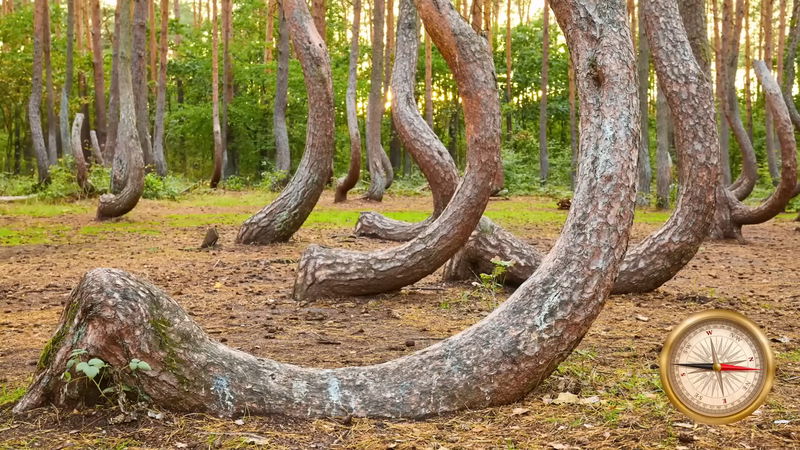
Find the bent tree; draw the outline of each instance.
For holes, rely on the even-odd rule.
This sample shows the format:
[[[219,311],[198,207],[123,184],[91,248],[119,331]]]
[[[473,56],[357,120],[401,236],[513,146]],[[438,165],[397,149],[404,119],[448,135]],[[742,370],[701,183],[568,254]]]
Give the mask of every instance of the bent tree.
[[[563,233],[538,270],[527,282],[486,318],[455,336],[410,355],[373,366],[315,370],[256,357],[230,348],[212,339],[171,299],[155,287],[118,270],[97,269],[86,274],[71,295],[57,331],[40,360],[34,382],[13,410],[18,413],[49,404],[71,408],[91,401],[95,387],[89,383],[67,383],[60,377],[73,349],[80,348],[114,366],[123,368],[133,357],[147,362],[153,370],[133,374],[120,370],[115,381],[139,388],[159,406],[180,411],[206,412],[226,417],[276,413],[295,416],[358,416],[418,418],[468,408],[477,408],[517,401],[542,382],[577,345],[599,313],[610,290],[625,248],[633,218],[635,162],[640,138],[636,81],[632,43],[623,1],[597,3],[587,0],[552,0],[553,10],[565,33],[575,67],[582,111],[587,112],[581,124],[581,177]],[[441,46],[444,35],[461,42],[465,35],[453,32],[458,14],[445,0],[416,0],[424,21],[443,24],[431,35]],[[291,10],[295,2],[306,8],[302,0],[284,0]]]
[[[491,182],[499,163],[500,131],[500,111],[493,62],[484,41],[446,1],[437,2],[444,11],[422,15],[426,28],[451,69],[462,98],[466,125],[468,170],[450,202],[438,218],[415,238],[399,246],[374,252],[361,252],[310,246],[300,259],[293,296],[299,299],[343,295],[365,295],[393,290],[418,281],[436,270],[464,244],[477,224],[491,194]],[[418,9],[425,11],[418,2]]]
[[[331,168],[334,145],[334,114],[332,82],[329,56],[324,41],[317,31],[307,8],[303,2],[284,0],[281,5],[297,56],[301,63],[308,95],[309,106],[305,152],[295,174],[281,193],[273,202],[251,217],[240,228],[236,241],[245,244],[266,244],[288,241],[302,225],[316,204],[328,179]]]
[[[139,134],[137,130],[137,119],[134,99],[131,67],[133,43],[133,33],[131,19],[131,0],[119,0],[119,52],[118,59],[119,63],[118,80],[119,106],[117,121],[117,135],[114,153],[113,173],[120,174],[121,187],[118,193],[103,194],[100,198],[96,216],[99,221],[121,216],[132,210],[138,202],[143,192],[144,186],[144,171],[143,150],[139,140]]]

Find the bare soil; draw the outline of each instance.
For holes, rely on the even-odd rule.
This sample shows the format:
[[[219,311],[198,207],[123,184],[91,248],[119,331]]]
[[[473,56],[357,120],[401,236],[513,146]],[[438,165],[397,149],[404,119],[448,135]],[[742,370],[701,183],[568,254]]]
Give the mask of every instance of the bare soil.
[[[16,418],[10,415],[10,404],[0,407],[0,448],[43,447],[237,448],[252,445],[294,448],[655,448],[800,448],[800,228],[786,216],[776,221],[744,229],[749,243],[709,242],[677,277],[652,294],[613,296],[575,353],[541,386],[517,404],[438,417],[423,421],[296,419],[281,417],[243,417],[243,424],[198,414],[165,413],[162,419],[143,417],[131,423],[112,425],[109,420],[120,412],[110,405],[87,411],[60,411],[45,409]],[[37,218],[25,216],[0,216],[0,227],[38,227],[61,230],[59,243],[0,247],[0,383],[7,391],[28,384],[41,348],[53,332],[68,293],[86,271],[98,267],[122,268],[152,281],[177,300],[214,337],[232,347],[258,355],[297,364],[321,367],[374,364],[422,349],[478,321],[510,292],[493,295],[469,284],[442,284],[437,273],[397,293],[335,301],[296,302],[290,297],[297,259],[310,243],[357,249],[378,248],[394,244],[351,236],[352,226],[305,226],[290,243],[265,247],[235,245],[236,225],[219,225],[221,247],[208,251],[196,250],[205,235],[207,225],[168,226],[167,215],[183,214],[199,218],[223,214],[255,212],[253,206],[198,206],[181,202],[144,201],[113,231],[81,235],[78,230],[94,224],[92,212]],[[689,314],[711,308],[734,308],[759,323],[771,340],[779,365],[775,387],[766,404],[747,420],[729,426],[698,426],[672,408],[660,388],[656,360],[667,332]],[[429,211],[429,197],[387,197],[382,205],[355,200],[337,206],[327,192],[318,207],[328,210]],[[560,220],[513,224],[510,229],[545,251],[558,236]],[[534,199],[516,198],[489,207],[525,211]],[[633,240],[639,240],[660,225],[636,223]],[[563,403],[551,401],[567,391],[583,401]]]

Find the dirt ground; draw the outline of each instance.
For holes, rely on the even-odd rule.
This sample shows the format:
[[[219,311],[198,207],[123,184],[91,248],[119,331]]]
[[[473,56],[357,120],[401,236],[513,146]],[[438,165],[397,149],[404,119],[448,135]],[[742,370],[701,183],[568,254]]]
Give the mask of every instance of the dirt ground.
[[[611,448],[800,448],[800,226],[787,215],[769,223],[744,229],[749,245],[710,241],[677,277],[652,294],[613,296],[575,353],[542,385],[517,404],[415,421],[369,420],[302,420],[279,417],[245,417],[238,422],[201,415],[164,412],[162,419],[143,417],[131,423],[111,425],[108,420],[119,413],[112,405],[81,412],[44,409],[17,418],[10,416],[11,403],[0,407],[0,447],[81,448],[236,448],[259,444],[272,448]],[[97,229],[90,200],[62,214],[39,217],[12,214],[0,215],[0,229],[23,231],[36,243],[0,247],[0,395],[28,385],[41,349],[54,330],[66,298],[83,273],[95,267],[118,267],[150,280],[175,298],[211,335],[230,346],[258,355],[296,364],[325,367],[379,363],[421,349],[474,324],[507,295],[506,291],[494,299],[468,284],[441,284],[438,272],[397,293],[336,301],[295,302],[290,296],[297,258],[310,243],[367,250],[394,244],[351,236],[353,221],[338,220],[363,210],[427,212],[429,197],[391,197],[379,205],[356,200],[337,206],[326,192],[315,223],[303,228],[291,243],[261,248],[236,245],[234,240],[240,219],[255,211],[259,196],[251,194],[239,204],[236,193],[213,201],[144,201],[129,217]],[[661,389],[655,360],[668,331],[690,313],[711,308],[734,308],[756,321],[771,339],[778,363],[777,382],[766,404],[747,420],[729,426],[698,426],[672,408]],[[499,222],[545,251],[556,239],[564,216],[550,199],[516,198],[490,204]],[[209,224],[219,223],[221,247],[211,251],[196,251]],[[644,220],[634,226],[634,242],[658,228],[658,221]],[[575,393],[579,401],[555,402],[561,393]]]

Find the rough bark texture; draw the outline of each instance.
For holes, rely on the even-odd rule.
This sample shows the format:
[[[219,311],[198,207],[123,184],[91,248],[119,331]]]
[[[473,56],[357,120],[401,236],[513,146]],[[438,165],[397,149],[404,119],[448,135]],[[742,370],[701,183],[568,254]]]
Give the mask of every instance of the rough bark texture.
[[[424,83],[425,87],[425,119],[430,128],[434,128],[434,126],[432,92],[432,45],[429,34],[425,31],[423,31],[425,38],[425,79]]]
[[[286,120],[286,113],[288,98],[288,75],[289,53],[289,32],[282,4],[282,0],[278,0],[279,29],[278,46],[278,64],[276,78],[276,90],[273,115],[273,125],[276,148],[276,170],[285,173],[284,181],[288,179],[291,168],[291,158]]]
[[[781,176],[779,172],[776,154],[775,129],[775,119],[773,113],[769,107],[765,111],[766,151],[768,168],[773,184],[777,185]],[[773,32],[773,28],[774,0],[762,0],[762,16],[764,35],[764,60],[768,65],[768,70],[772,71],[773,63],[773,47],[774,43]],[[783,34],[783,29],[778,32]]]
[[[174,410],[210,413],[224,417],[275,413],[296,416],[358,416],[419,418],[469,408],[479,408],[517,401],[541,383],[578,344],[603,306],[624,251],[633,216],[635,159],[638,148],[638,113],[632,45],[621,2],[606,2],[600,5],[554,0],[554,11],[567,36],[580,78],[579,83],[587,119],[582,124],[582,164],[588,168],[579,184],[574,205],[561,237],[539,271],[485,319],[465,331],[414,354],[373,366],[330,369],[309,369],[248,355],[213,340],[172,300],[155,287],[118,270],[98,269],[87,274],[71,295],[60,324],[30,388],[13,410],[17,413],[50,404],[69,408],[77,406],[92,393],[87,383],[65,384],[60,377],[72,348],[82,348],[116,367],[125,367],[133,356],[148,362],[153,370],[132,375],[121,369],[119,381],[140,388],[160,406]],[[431,0],[417,1],[425,17]],[[601,83],[590,74],[592,69],[601,75]],[[437,2],[440,11],[453,8]]]
[[[282,7],[297,55],[303,70],[309,105],[314,105],[309,111],[307,126],[306,148],[296,173],[277,199],[250,218],[241,226],[236,242],[246,244],[266,244],[288,241],[304,222],[317,202],[329,178],[334,147],[334,120],[333,91],[329,56],[324,42],[316,30],[305,2],[298,0],[283,0]]]
[[[121,216],[133,209],[138,202],[144,189],[144,171],[143,152],[138,133],[132,77],[132,67],[133,31],[131,21],[130,6],[131,0],[119,0],[118,5],[119,13],[119,53],[118,57],[119,65],[118,76],[120,103],[117,133],[117,143],[114,156],[114,165],[113,172],[122,174],[120,178],[122,182],[119,193],[104,194],[100,197],[97,213],[97,220],[103,220]]]
[[[347,194],[358,182],[361,169],[361,137],[356,106],[357,82],[357,68],[358,64],[361,11],[361,0],[353,0],[353,19],[350,50],[349,56],[348,81],[346,95],[346,113],[348,130],[350,142],[350,161],[348,173],[338,181],[335,194],[334,202],[344,202],[347,198]]]
[[[106,111],[105,86],[103,56],[103,49],[101,41],[101,19],[100,0],[91,0],[91,10],[92,28],[91,26],[93,66],[95,110],[95,129],[99,143],[101,148],[105,145],[107,128],[106,123]]]
[[[549,164],[547,144],[547,104],[548,84],[549,54],[549,9],[548,0],[545,0],[543,8],[542,55],[541,78],[540,82],[541,90],[541,96],[539,102],[539,157],[540,179],[543,184],[547,179],[549,174]]]
[[[47,0],[35,0],[34,7],[33,56],[31,90],[28,105],[28,119],[31,130],[31,138],[36,158],[39,184],[49,181],[49,160],[42,130],[40,109],[42,96],[43,39],[44,23],[44,16],[47,6]]]
[[[216,0],[212,0],[213,11],[211,21],[212,19],[212,118],[214,153],[214,161],[210,183],[210,188],[216,188],[222,177],[224,153],[224,146],[220,121],[219,104],[219,79],[218,56],[218,17]]]
[[[716,91],[719,107],[719,116],[718,125],[720,141],[720,160],[725,186],[729,185],[732,179],[730,167],[730,147],[729,136],[730,132],[728,122],[725,118],[726,110],[725,63],[726,55],[724,43],[728,41],[730,32],[725,26],[726,22],[721,19],[718,9],[716,0],[712,0],[714,35],[714,48],[716,56],[715,61]],[[685,19],[690,14],[705,16],[704,0],[687,1],[687,12],[683,15]],[[722,8],[725,12],[730,9],[731,0],[722,0]],[[720,22],[724,23],[720,34]],[[688,33],[690,36],[694,33],[687,28]],[[697,19],[690,19],[693,23]],[[685,23],[688,28],[690,23]]]
[[[638,157],[637,170],[638,175],[637,184],[637,206],[646,206],[650,204],[649,194],[652,174],[650,164],[649,139],[649,121],[648,112],[650,76],[649,45],[645,33],[644,26],[640,26],[638,34],[639,49],[637,63],[637,68],[639,83],[639,96],[642,139]],[[648,0],[639,0],[638,9],[640,20],[644,17],[644,3]]]
[[[381,144],[381,126],[384,108],[382,85],[384,60],[384,12],[385,7],[384,0],[374,0],[373,4],[372,29],[372,42],[370,88],[367,110],[366,127],[366,134],[367,158],[370,176],[370,186],[364,198],[376,201],[381,201],[385,190],[392,182],[393,174],[391,164]]]
[[[447,150],[430,127],[419,113],[414,94],[419,44],[417,12],[409,0],[401,0],[398,19],[396,59],[391,80],[392,86],[392,116],[399,136],[405,147],[412,155],[428,181],[433,197],[433,212],[430,218],[418,223],[410,223],[391,219],[374,212],[361,213],[354,232],[358,235],[398,241],[407,241],[414,238],[438,216],[453,196],[459,181],[457,169]]]
[[[136,115],[137,132],[139,136],[139,141],[144,153],[144,161],[146,167],[153,164],[151,139],[149,129],[147,74],[147,35],[146,30],[147,26],[148,0],[133,0],[134,6],[133,48],[132,63],[132,77]]]
[[[570,174],[571,182],[571,186],[574,192],[577,181],[579,166],[579,158],[578,123],[576,88],[574,68],[570,59],[568,70],[569,108],[570,138],[571,154],[571,169]],[[641,136],[648,136],[643,131]]]
[[[73,122],[71,135],[71,150],[75,161],[76,169],[76,180],[78,185],[83,191],[87,191],[87,177],[88,179],[87,165],[85,160],[82,146],[82,142],[80,134],[83,125],[84,117],[82,113],[77,113]]]
[[[658,89],[657,94],[656,116],[657,130],[657,149],[656,154],[657,176],[656,206],[657,208],[666,210],[670,208],[671,162],[669,151],[671,140],[671,116],[667,102],[662,89]]]
[[[418,0],[417,6],[433,40],[450,66],[460,91],[465,114],[468,155],[468,170],[450,202],[439,217],[416,238],[400,246],[375,252],[358,252],[312,246],[301,256],[293,295],[298,299],[344,295],[363,295],[391,291],[413,283],[432,273],[449,259],[467,240],[478,222],[491,194],[491,184],[499,159],[500,132],[499,127],[500,110],[498,101],[493,64],[485,42],[445,0]]]
[[[160,11],[161,15],[160,28],[159,63],[156,103],[156,109],[154,125],[153,146],[153,154],[156,173],[160,176],[166,176],[168,171],[165,157],[164,144],[165,125],[164,123],[166,103],[168,38],[169,4],[168,0],[161,0]]]

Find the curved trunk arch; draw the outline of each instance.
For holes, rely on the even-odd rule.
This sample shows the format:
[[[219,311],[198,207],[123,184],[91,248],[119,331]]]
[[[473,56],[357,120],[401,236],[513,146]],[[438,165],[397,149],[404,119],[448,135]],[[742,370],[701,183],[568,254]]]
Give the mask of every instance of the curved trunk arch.
[[[315,105],[309,108],[305,152],[295,174],[281,193],[273,202],[245,221],[236,238],[236,243],[261,245],[288,241],[302,225],[315,206],[329,178],[334,148],[334,114],[332,82],[329,56],[324,41],[317,31],[308,10],[294,1],[284,0],[281,4],[295,49],[302,66],[308,95],[308,105]]]
[[[299,416],[358,416],[419,418],[464,409],[503,404],[520,399],[545,379],[576,347],[603,306],[625,250],[632,221],[635,192],[634,169],[640,136],[633,47],[623,2],[596,4],[587,0],[553,0],[554,13],[564,29],[578,73],[582,107],[589,117],[582,121],[581,149],[583,173],[564,231],[536,273],[504,303],[483,320],[455,336],[410,355],[377,365],[331,369],[309,369],[248,355],[213,340],[172,300],[156,288],[118,270],[97,269],[87,274],[71,296],[49,349],[43,353],[34,383],[13,410],[17,413],[48,404],[73,407],[93,389],[90,383],[65,384],[60,376],[73,348],[82,348],[116,367],[124,367],[133,356],[148,362],[153,370],[132,374],[119,370],[120,381],[145,391],[159,406],[182,411],[204,411],[225,417],[272,413]],[[456,12],[446,0],[416,0],[422,15],[430,20],[444,19],[452,27]]]

